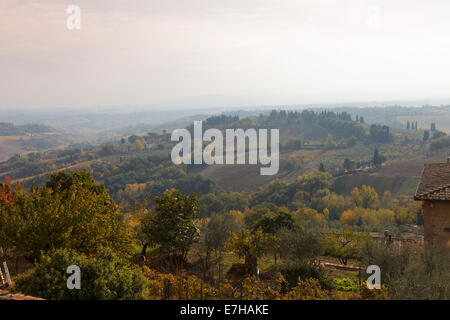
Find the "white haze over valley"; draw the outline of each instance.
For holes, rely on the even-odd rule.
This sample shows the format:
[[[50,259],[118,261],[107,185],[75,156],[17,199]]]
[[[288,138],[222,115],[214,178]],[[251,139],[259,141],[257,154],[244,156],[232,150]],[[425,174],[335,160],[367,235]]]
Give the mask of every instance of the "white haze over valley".
[[[163,1],[79,0],[70,2],[81,7],[81,30],[66,29],[67,3],[54,0],[28,1],[24,0],[2,0],[0,4],[0,41],[2,48],[0,55],[0,110],[73,109],[81,112],[103,110],[115,111],[222,108],[253,106],[347,103],[365,101],[377,105],[406,100],[405,105],[419,106],[430,102],[447,103],[450,97],[450,83],[446,77],[450,72],[450,3],[446,1],[433,1],[293,0],[212,0],[208,1],[180,0]]]

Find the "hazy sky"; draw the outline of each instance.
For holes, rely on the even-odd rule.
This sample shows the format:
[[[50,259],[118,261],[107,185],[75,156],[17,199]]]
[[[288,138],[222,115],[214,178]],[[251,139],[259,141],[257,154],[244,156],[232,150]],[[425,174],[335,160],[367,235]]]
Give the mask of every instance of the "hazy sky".
[[[22,0],[0,0],[0,108],[86,107],[107,105],[144,104],[208,95],[219,95],[235,97],[264,96],[287,97],[294,103],[450,98],[450,0],[396,0],[383,1],[339,0],[114,0],[28,1]],[[68,30],[66,26],[68,3],[81,7],[81,30]]]

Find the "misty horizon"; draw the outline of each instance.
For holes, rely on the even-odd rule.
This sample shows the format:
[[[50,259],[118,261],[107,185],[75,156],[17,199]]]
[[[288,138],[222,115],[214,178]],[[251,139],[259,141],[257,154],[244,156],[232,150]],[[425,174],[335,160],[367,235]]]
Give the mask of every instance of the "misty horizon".
[[[135,1],[132,6],[117,0],[108,2],[79,0],[75,3],[81,10],[81,30],[70,30],[66,27],[67,5],[51,0],[37,2],[22,0],[4,0],[0,6],[0,39],[6,44],[0,57],[0,110],[86,109],[121,106],[143,106],[167,108],[230,108],[277,105],[344,104],[361,102],[449,100],[450,85],[444,76],[450,71],[448,59],[450,44],[446,32],[450,27],[450,4],[444,1],[425,3],[418,1],[342,1],[286,1],[281,4],[275,1],[213,1],[206,3],[194,1],[172,1],[170,5],[156,1]]]
[[[279,109],[292,110],[315,109],[322,109],[346,107],[355,108],[384,108],[389,107],[420,108],[428,106],[437,107],[445,107],[450,106],[450,99],[428,99],[406,100],[385,100],[363,101],[318,101],[299,103],[293,98],[286,97],[282,98],[262,96],[252,96],[234,97],[215,95],[205,95],[207,96],[189,97],[172,101],[161,101],[157,103],[144,104],[105,105],[80,107],[76,108],[68,106],[64,106],[35,108],[0,108],[0,113],[7,115],[8,113],[15,114],[22,112],[30,113],[39,112],[75,114],[104,113],[124,113],[169,111],[173,112],[188,109],[193,112],[197,111],[204,113],[218,113],[226,111],[236,111],[243,110],[253,111]]]

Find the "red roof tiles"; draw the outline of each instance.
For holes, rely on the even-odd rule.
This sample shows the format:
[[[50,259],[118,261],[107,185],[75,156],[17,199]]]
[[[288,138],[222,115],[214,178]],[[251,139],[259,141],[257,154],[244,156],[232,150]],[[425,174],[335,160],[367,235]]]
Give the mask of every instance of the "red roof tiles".
[[[418,186],[414,199],[419,200],[431,200],[450,201],[450,162],[445,163],[425,164],[422,173],[421,179]]]

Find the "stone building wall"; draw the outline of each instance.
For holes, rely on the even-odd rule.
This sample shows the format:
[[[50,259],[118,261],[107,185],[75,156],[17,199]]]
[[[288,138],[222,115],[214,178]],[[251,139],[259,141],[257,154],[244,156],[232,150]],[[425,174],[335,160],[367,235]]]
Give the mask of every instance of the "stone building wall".
[[[424,238],[426,242],[434,244],[441,248],[443,248],[450,253],[450,201],[424,201]]]

